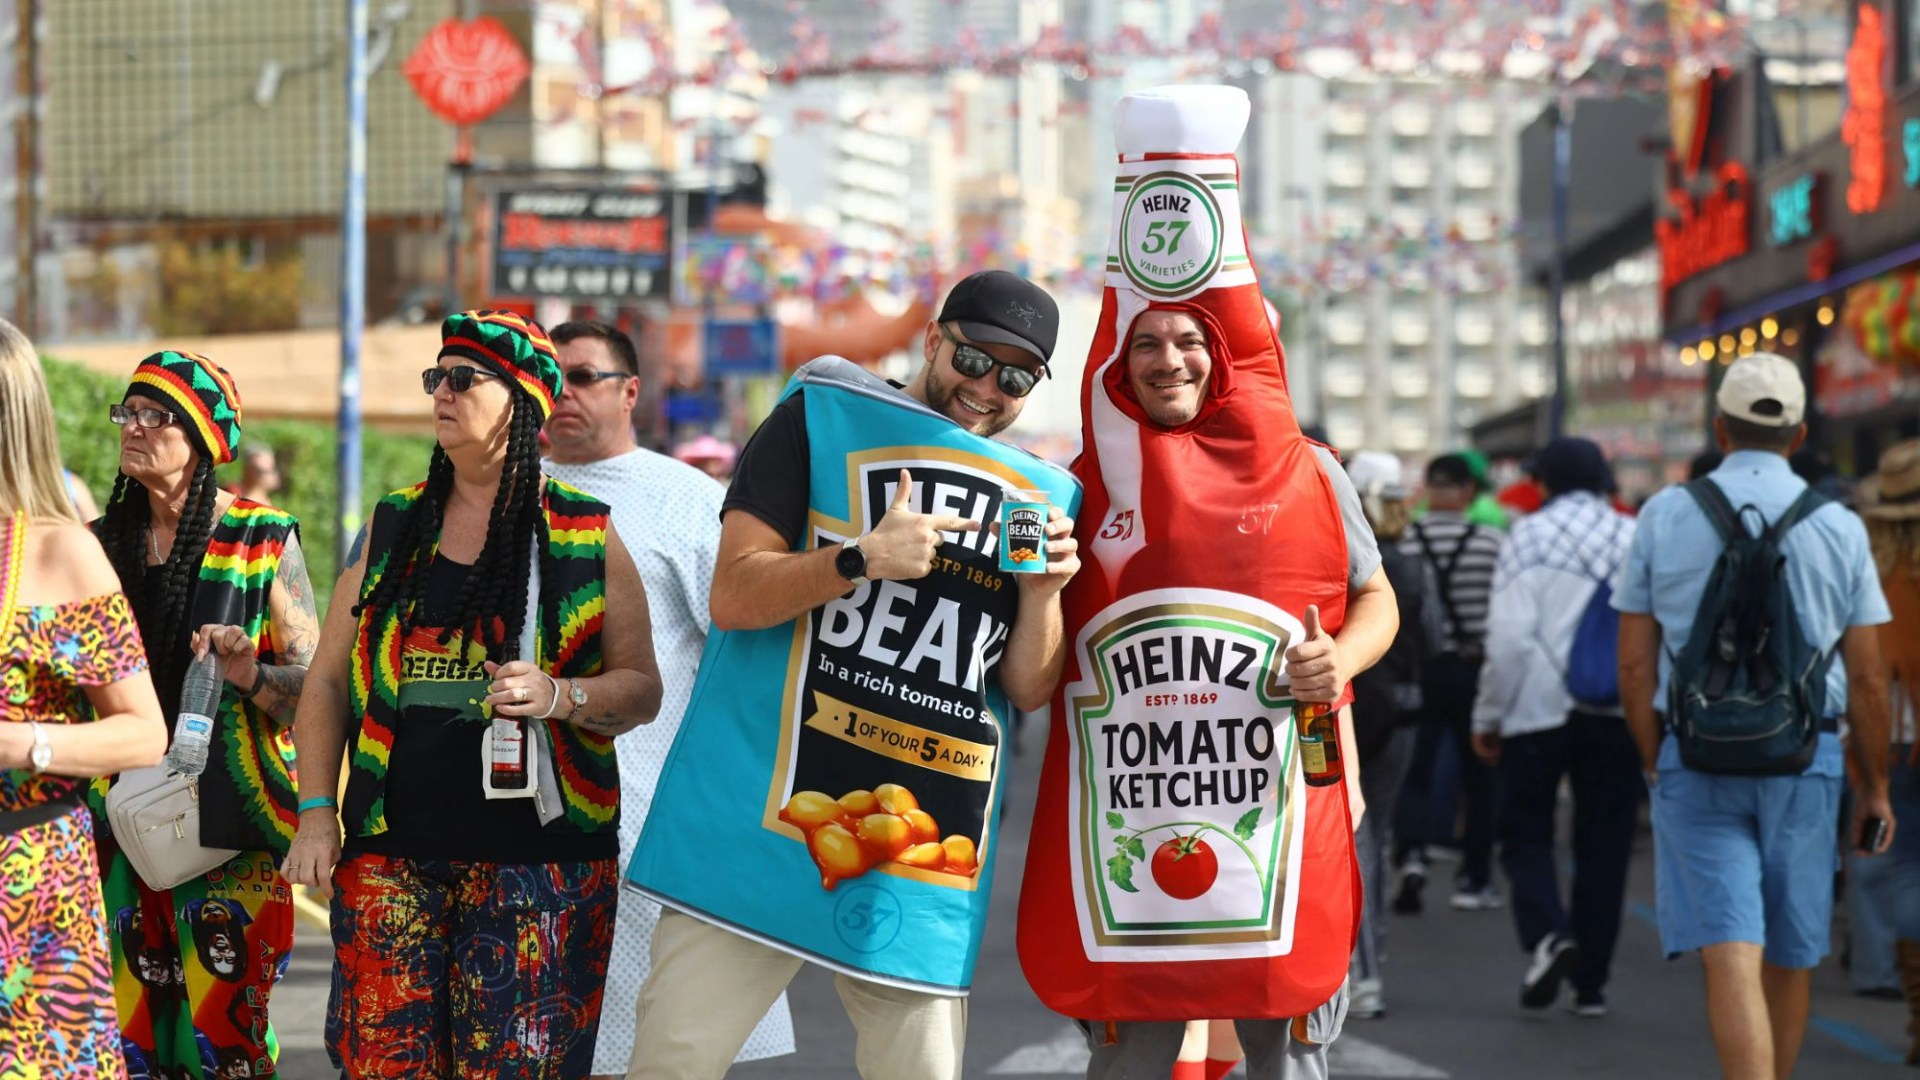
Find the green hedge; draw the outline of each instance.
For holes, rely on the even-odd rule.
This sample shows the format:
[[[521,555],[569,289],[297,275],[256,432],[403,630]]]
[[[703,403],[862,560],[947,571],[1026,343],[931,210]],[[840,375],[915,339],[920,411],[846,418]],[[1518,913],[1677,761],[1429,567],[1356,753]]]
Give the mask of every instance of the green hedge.
[[[314,585],[324,605],[336,579],[338,540],[335,518],[338,487],[335,460],[338,434],[333,426],[304,421],[274,420],[244,424],[243,441],[247,446],[265,444],[278,451],[285,487],[275,502],[299,518]],[[49,357],[44,362],[67,466],[85,480],[102,506],[110,493],[118,470],[118,432],[107,419],[108,408],[124,396],[128,382]],[[424,479],[433,440],[424,436],[396,436],[370,432],[363,434],[362,494],[363,516],[384,493]],[[240,467],[237,461],[218,471],[222,483],[237,483]]]

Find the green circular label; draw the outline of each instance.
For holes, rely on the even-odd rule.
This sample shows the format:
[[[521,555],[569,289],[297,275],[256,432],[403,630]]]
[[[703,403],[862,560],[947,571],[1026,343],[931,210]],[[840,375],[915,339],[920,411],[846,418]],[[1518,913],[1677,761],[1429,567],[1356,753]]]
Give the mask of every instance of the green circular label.
[[[1186,295],[1203,286],[1219,270],[1223,249],[1222,210],[1206,183],[1181,172],[1159,172],[1141,176],[1134,182],[1121,215],[1119,263],[1126,277],[1140,292],[1162,297]]]

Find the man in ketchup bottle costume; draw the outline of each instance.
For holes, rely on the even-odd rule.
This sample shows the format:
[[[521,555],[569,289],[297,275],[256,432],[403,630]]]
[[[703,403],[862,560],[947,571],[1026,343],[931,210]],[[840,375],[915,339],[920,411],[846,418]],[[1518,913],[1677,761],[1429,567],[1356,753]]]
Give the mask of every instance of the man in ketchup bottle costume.
[[[1027,978],[1046,1005],[1083,1023],[1093,1052],[1089,1080],[1169,1077],[1189,1019],[1234,1018],[1254,1077],[1325,1076],[1325,1050],[1345,1016],[1345,977],[1361,902],[1351,832],[1361,810],[1350,752],[1343,783],[1307,785],[1291,710],[1296,701],[1346,703],[1348,679],[1377,661],[1397,631],[1397,608],[1357,497],[1331,452],[1303,437],[1288,396],[1281,351],[1248,257],[1239,215],[1236,147],[1249,115],[1247,95],[1229,86],[1166,87],[1125,97],[1115,113],[1120,161],[1102,315],[1082,386],[1083,453],[1073,470],[1084,486],[1082,571],[1062,595],[1069,652],[1053,716],[1020,908],[1019,949]],[[1343,708],[1340,740],[1353,745]]]

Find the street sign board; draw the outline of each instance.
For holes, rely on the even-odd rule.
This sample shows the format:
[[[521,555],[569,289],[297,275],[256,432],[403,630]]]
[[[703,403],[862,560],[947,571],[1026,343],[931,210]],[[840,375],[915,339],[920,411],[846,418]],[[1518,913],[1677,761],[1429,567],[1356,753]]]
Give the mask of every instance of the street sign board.
[[[671,289],[672,197],[667,191],[584,188],[542,188],[501,191],[495,194],[493,270],[493,293],[504,298],[557,298],[582,301],[618,301],[667,298]]]

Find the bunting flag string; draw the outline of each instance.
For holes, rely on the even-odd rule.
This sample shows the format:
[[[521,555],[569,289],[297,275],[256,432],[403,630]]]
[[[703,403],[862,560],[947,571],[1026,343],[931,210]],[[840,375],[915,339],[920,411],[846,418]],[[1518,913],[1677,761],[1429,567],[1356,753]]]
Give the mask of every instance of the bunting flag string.
[[[927,242],[899,252],[881,254],[829,242],[812,247],[770,243],[754,237],[724,237],[689,245],[678,265],[688,299],[761,305],[802,298],[823,304],[869,288],[899,296],[936,296],[943,283],[978,266],[999,266],[1023,275],[1052,290],[1097,292],[1104,283],[1104,259],[1090,256],[1064,267],[1034,259],[1023,246],[993,229],[945,257]],[[1516,234],[1510,225],[1498,224],[1488,240],[1467,240],[1457,230],[1405,235],[1381,224],[1356,237],[1306,237],[1298,252],[1255,236],[1251,253],[1263,285],[1278,293],[1343,295],[1379,281],[1396,290],[1469,292],[1504,289],[1518,273]]]
[[[1508,0],[1497,6],[1474,0],[1350,0],[1338,5],[1283,4],[1258,28],[1227,24],[1217,13],[1201,17],[1184,38],[1167,38],[1125,23],[1103,39],[1089,39],[1074,25],[1045,24],[1024,41],[990,42],[967,23],[918,53],[905,47],[901,23],[879,16],[858,42],[835,41],[826,27],[797,5],[784,51],[759,53],[734,21],[719,20],[691,68],[673,65],[672,33],[656,18],[623,20],[656,58],[644,76],[621,84],[583,86],[591,96],[662,95],[681,85],[708,86],[748,74],[785,84],[853,75],[936,75],[964,71],[1015,76],[1035,66],[1055,66],[1075,81],[1123,75],[1131,65],[1144,60],[1173,61],[1192,77],[1230,78],[1274,72],[1358,70],[1386,75],[1429,76],[1468,81],[1562,83],[1575,95],[1609,95],[1628,89],[1659,90],[1669,69],[1723,67],[1738,57],[1747,29],[1747,19],[1713,12],[1691,19],[1677,37],[1662,9],[1621,0],[1604,0],[1569,14],[1565,0]],[[580,43],[582,67],[598,72],[592,44]]]

